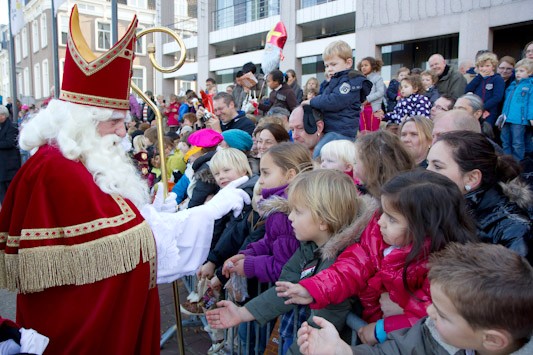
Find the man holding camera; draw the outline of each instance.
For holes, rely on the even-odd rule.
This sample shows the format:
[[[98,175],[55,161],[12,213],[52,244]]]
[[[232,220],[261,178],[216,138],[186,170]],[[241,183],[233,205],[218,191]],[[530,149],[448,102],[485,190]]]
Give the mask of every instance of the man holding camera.
[[[203,107],[199,108],[196,114],[199,121],[204,122],[207,127],[219,132],[222,132],[231,129],[240,129],[252,135],[255,128],[255,124],[250,119],[245,116],[245,112],[236,110],[233,96],[225,92],[221,92],[214,96],[213,100],[214,116],[207,111]]]

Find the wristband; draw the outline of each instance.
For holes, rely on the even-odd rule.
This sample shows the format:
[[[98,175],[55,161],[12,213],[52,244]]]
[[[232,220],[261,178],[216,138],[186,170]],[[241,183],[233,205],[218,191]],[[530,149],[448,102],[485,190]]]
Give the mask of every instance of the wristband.
[[[376,339],[379,343],[383,343],[386,339],[387,338],[387,334],[385,330],[384,329],[384,321],[385,320],[381,319],[377,321],[376,324],[374,331],[374,335]]]

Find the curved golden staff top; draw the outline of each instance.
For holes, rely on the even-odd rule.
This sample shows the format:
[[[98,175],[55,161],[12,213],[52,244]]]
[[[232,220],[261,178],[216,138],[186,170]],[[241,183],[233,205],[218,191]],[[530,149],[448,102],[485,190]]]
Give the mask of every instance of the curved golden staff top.
[[[177,42],[180,48],[180,58],[173,67],[163,67],[158,64],[155,58],[156,46],[152,43],[148,45],[147,50],[151,63],[156,70],[163,73],[169,73],[177,71],[184,64],[186,57],[186,49],[183,41],[176,32],[164,27],[155,27],[140,31],[136,36],[137,40],[148,33],[161,32],[168,34]],[[158,140],[158,150],[160,155],[161,173],[161,178],[164,188],[164,195],[166,198],[168,191],[168,183],[164,144],[163,138],[164,138],[162,115],[157,105],[132,82],[131,83],[132,90],[138,94],[148,106],[152,109],[156,116],[156,121]]]
[[[131,81],[131,87],[133,91],[137,93],[152,110],[156,116],[156,121],[158,141],[158,148],[160,156],[161,179],[163,184],[165,199],[168,193],[168,185],[166,161],[165,156],[164,137],[162,115],[157,105]],[[168,28],[160,27],[155,27],[140,31],[137,35],[137,40],[148,33],[161,32],[166,33],[176,40],[180,48],[180,57],[174,66],[166,68],[159,65],[155,58],[155,46],[153,43],[149,44],[147,50],[151,63],[156,70],[163,73],[169,73],[177,71],[185,62],[186,54],[186,50],[184,42],[178,34]],[[181,355],[185,354],[182,323],[181,316],[179,296],[178,282],[174,280],[173,284],[174,304],[174,308],[176,319],[176,328],[178,339],[178,347]]]

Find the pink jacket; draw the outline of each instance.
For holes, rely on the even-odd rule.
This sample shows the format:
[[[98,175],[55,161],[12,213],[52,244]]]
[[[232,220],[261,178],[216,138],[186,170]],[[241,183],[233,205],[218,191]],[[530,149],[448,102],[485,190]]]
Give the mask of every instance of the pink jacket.
[[[351,296],[359,296],[364,309],[363,319],[370,323],[383,318],[379,298],[382,293],[389,292],[391,300],[396,303],[404,309],[404,314],[384,318],[385,331],[388,332],[412,326],[421,318],[427,315],[426,309],[431,302],[427,277],[427,258],[429,254],[430,244],[429,237],[426,241],[419,260],[413,261],[408,267],[406,277],[411,293],[405,289],[402,278],[405,261],[407,256],[411,250],[411,246],[395,249],[384,258],[383,251],[390,246],[384,242],[377,222],[380,216],[377,211],[361,236],[360,242],[350,246],[339,256],[334,264],[313,277],[300,281],[301,285],[307,289],[314,299],[314,303],[309,306],[313,309],[320,309],[330,304],[337,304]]]

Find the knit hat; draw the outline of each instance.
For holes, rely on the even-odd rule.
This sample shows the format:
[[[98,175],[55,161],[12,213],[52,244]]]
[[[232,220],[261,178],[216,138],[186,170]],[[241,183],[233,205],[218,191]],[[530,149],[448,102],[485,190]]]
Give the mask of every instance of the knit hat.
[[[207,148],[216,146],[223,140],[223,136],[219,133],[211,129],[202,129],[195,132],[188,137],[189,144],[199,147],[203,148]]]
[[[303,119],[304,129],[307,134],[312,134],[316,133],[318,127],[317,126],[317,122],[323,120],[322,114],[317,110],[313,109],[310,105],[303,105],[304,115]]]
[[[252,148],[253,142],[252,137],[246,132],[242,130],[238,129],[230,129],[222,132],[223,140],[227,143],[229,147],[237,149],[243,151],[248,151]]]

